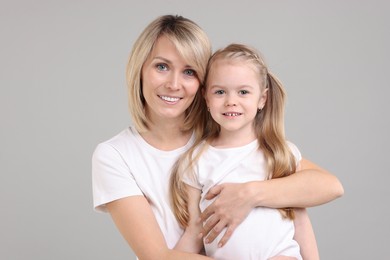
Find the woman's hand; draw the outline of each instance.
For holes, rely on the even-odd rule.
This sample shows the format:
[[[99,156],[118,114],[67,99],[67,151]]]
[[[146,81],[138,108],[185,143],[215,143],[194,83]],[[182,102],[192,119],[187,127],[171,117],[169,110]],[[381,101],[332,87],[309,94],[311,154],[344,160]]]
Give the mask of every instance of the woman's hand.
[[[331,201],[343,195],[344,191],[342,186],[338,178],[310,161],[303,158],[300,162],[300,167],[296,173],[286,177],[262,181],[255,181],[244,183],[225,183],[211,188],[205,198],[210,199],[216,198],[214,202],[203,211],[199,220],[207,221],[204,226],[203,235],[206,238],[205,243],[212,242],[220,233],[226,227],[227,229],[218,246],[223,246],[231,236],[236,228],[246,217],[253,208],[258,207],[282,208],[287,207],[298,207],[303,208],[317,206]]]
[[[284,256],[280,255],[282,256],[275,256],[268,259],[269,260],[297,260],[297,258],[289,256]]]
[[[229,239],[238,225],[246,218],[255,205],[251,201],[251,196],[250,189],[248,189],[248,183],[223,183],[225,184],[217,185],[210,189],[205,198],[209,200],[216,198],[214,202],[210,205],[201,213],[199,221],[207,221],[204,225],[202,234],[205,238],[205,243],[211,243],[222,231],[226,226],[227,230],[217,245],[221,248]]]

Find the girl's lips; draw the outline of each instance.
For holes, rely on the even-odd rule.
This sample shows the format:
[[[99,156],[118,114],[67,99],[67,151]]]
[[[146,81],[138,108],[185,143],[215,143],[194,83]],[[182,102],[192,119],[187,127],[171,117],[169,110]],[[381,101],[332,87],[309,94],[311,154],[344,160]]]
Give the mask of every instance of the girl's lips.
[[[225,112],[227,113],[223,113],[223,115],[228,116],[229,116],[233,117],[242,115],[242,113],[234,112]]]

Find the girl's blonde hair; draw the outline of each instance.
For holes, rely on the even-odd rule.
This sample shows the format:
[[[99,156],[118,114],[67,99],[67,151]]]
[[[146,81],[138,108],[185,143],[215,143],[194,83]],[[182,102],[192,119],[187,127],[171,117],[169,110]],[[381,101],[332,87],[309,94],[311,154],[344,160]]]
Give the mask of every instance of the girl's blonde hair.
[[[139,132],[143,132],[148,130],[150,122],[145,112],[145,101],[142,91],[142,67],[150,54],[157,40],[162,36],[166,36],[175,46],[178,51],[195,71],[201,86],[203,86],[207,63],[211,55],[211,44],[206,34],[197,24],[190,20],[181,16],[168,15],[164,15],[151,22],[144,30],[138,38],[133,47],[129,59],[126,72],[128,91],[129,109],[133,123]],[[186,131],[194,129],[196,133],[201,130],[204,126],[204,118],[199,116],[207,113],[203,105],[204,101],[199,88],[194,100],[190,106],[186,111],[186,117],[182,131]]]
[[[286,95],[283,87],[281,83],[268,69],[261,55],[254,49],[248,46],[240,44],[231,44],[226,47],[215,52],[208,63],[205,82],[207,87],[208,78],[215,62],[222,59],[234,61],[246,62],[257,70],[260,81],[261,91],[267,90],[267,98],[264,108],[257,113],[254,122],[254,127],[259,145],[264,154],[268,174],[268,179],[279,178],[293,174],[296,170],[296,161],[285,139],[284,124],[284,106]],[[190,173],[189,176],[193,176],[193,167],[203,151],[207,148],[207,143],[209,143],[219,136],[220,132],[220,125],[214,121],[210,114],[207,113],[207,122],[203,138],[197,139],[192,147],[180,157],[174,166],[171,177],[171,196],[175,215],[180,224],[184,227],[188,225],[189,217],[187,202],[188,198],[183,181],[183,175]],[[290,208],[280,209],[282,216],[290,219],[294,219],[294,211]],[[203,147],[199,147],[203,140],[208,140]]]

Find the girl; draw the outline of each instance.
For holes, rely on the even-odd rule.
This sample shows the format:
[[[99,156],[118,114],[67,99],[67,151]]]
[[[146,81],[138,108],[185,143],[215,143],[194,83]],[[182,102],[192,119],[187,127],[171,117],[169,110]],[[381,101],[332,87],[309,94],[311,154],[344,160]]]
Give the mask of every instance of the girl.
[[[180,252],[174,248],[184,231],[176,220],[170,205],[169,194],[169,180],[172,167],[178,157],[190,147],[194,140],[204,134],[205,118],[207,114],[200,88],[204,80],[207,63],[211,55],[211,45],[205,32],[194,22],[181,16],[164,15],[151,22],[141,34],[134,44],[128,64],[127,73],[129,108],[133,124],[115,136],[97,146],[93,154],[92,163],[93,196],[95,210],[103,212],[109,212],[117,227],[139,259],[208,259],[202,255]],[[286,206],[312,206],[324,203],[334,199],[340,195],[340,184],[337,178],[313,164],[304,166],[299,177],[277,182],[267,181],[247,183],[253,188],[246,186],[228,186],[219,195],[218,186],[214,192],[222,203],[214,205],[206,211],[216,223],[233,226],[227,215],[243,220],[234,214],[224,215],[215,214],[229,209],[228,205],[239,199],[245,207],[237,207],[235,212],[245,216],[254,206],[272,206],[282,204]],[[235,195],[238,191],[255,191],[238,199]],[[286,192],[292,199],[284,200]],[[214,225],[210,222],[207,227],[213,229]],[[212,237],[220,232],[211,232]],[[303,182],[311,185],[302,187]]]
[[[204,198],[209,189],[215,185],[227,182],[246,182],[280,178],[293,174],[299,166],[301,155],[295,146],[284,139],[284,106],[285,92],[277,78],[271,74],[259,54],[252,48],[237,44],[232,44],[214,53],[209,62],[204,93],[209,115],[206,136],[202,139],[197,139],[192,147],[176,162],[171,179],[171,189],[175,215],[182,226],[187,228],[179,244],[183,250],[198,252],[203,245],[199,235],[203,231],[199,221],[200,211],[204,209],[211,203]],[[207,255],[217,259],[269,259],[273,257],[289,256],[302,260],[299,246],[294,237],[294,212],[297,213],[298,232],[296,237],[302,246],[302,253],[306,259],[319,259],[313,231],[305,211],[301,209],[286,208],[278,210],[269,208],[260,207],[251,211],[244,222],[240,224],[228,242],[221,240],[222,234],[212,243],[206,239],[205,248]],[[301,225],[305,225],[304,232]]]

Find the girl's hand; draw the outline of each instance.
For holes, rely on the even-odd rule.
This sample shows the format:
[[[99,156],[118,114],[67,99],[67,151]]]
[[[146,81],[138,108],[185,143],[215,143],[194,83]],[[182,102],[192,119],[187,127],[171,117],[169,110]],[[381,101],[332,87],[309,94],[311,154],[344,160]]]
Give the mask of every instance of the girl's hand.
[[[253,208],[254,206],[251,202],[250,190],[247,186],[247,183],[226,183],[219,185],[217,185],[210,189],[205,198],[210,200],[216,197],[215,201],[202,212],[198,221],[207,221],[204,225],[202,234],[205,238],[205,243],[211,243],[220,233],[226,226],[227,230],[217,245],[221,248],[229,239],[238,225],[244,220]]]

